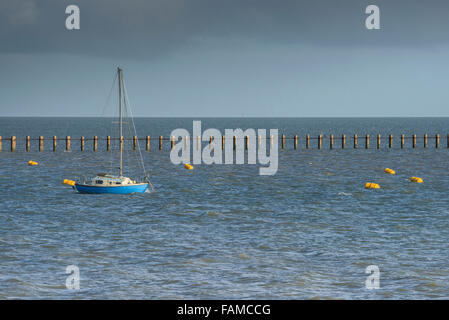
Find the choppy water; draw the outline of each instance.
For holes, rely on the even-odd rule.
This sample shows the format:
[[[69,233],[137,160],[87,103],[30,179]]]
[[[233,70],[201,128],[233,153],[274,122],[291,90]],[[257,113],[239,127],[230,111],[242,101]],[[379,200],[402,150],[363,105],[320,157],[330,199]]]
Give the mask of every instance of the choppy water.
[[[170,162],[168,143],[163,151],[157,150],[157,141],[152,142],[151,152],[143,152],[145,165],[149,168],[156,192],[131,195],[80,195],[60,182],[80,173],[97,173],[111,158],[101,141],[98,152],[92,152],[89,140],[85,151],[80,153],[78,141],[72,141],[72,152],[64,152],[63,140],[59,142],[57,153],[51,151],[51,140],[46,141],[44,152],[37,152],[37,141],[32,141],[32,152],[24,152],[23,136],[102,136],[100,119],[24,118],[0,118],[0,134],[3,138],[15,135],[21,138],[14,153],[9,152],[9,143],[4,140],[0,160],[0,298],[135,298],[139,299],[182,298],[190,299],[229,298],[303,299],[314,298],[372,299],[449,298],[449,248],[448,151],[446,141],[449,125],[448,119],[203,119],[203,128],[277,128],[288,135],[370,134],[395,135],[395,147],[389,150],[385,139],[380,150],[376,150],[373,138],[370,150],[365,150],[362,138],[356,151],[349,140],[347,149],[328,149],[326,139],[321,150],[316,150],[316,142],[312,141],[313,149],[305,150],[302,139],[300,150],[292,150],[292,140],[288,141],[287,150],[280,151],[278,173],[274,176],[258,176],[258,165],[197,165],[192,172]],[[135,119],[139,135],[167,135],[175,128],[183,127],[191,131],[192,119]],[[400,150],[398,137],[402,134],[441,134],[441,149],[435,150],[433,139],[429,139],[429,148],[424,149],[420,139],[415,150],[408,139],[406,149]],[[81,278],[80,291],[71,291],[65,288],[67,265],[79,266]],[[376,264],[380,270],[380,290],[366,290],[365,267]],[[380,190],[364,190],[366,181],[380,183]],[[423,184],[409,183],[411,175],[424,178]],[[386,167],[396,169],[397,176],[387,175],[382,171]],[[39,161],[38,167],[27,166],[28,160]]]

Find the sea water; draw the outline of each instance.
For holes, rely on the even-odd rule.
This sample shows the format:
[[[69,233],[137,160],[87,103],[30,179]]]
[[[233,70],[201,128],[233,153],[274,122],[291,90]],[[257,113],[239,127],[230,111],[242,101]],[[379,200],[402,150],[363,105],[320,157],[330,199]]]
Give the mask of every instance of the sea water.
[[[370,299],[449,298],[449,197],[448,150],[446,138],[449,127],[449,118],[254,119],[250,118],[222,119],[178,119],[136,118],[135,123],[139,137],[151,135],[151,150],[145,152],[145,141],[140,141],[144,163],[155,189],[149,193],[128,195],[80,195],[61,181],[83,175],[90,176],[100,172],[118,170],[117,152],[105,152],[105,142],[100,139],[97,153],[92,150],[92,141],[86,141],[85,151],[80,151],[79,138],[118,136],[110,119],[88,118],[0,118],[0,135],[4,138],[0,157],[0,298],[99,299],[126,298],[151,299]],[[205,128],[277,129],[288,137],[299,134],[299,149],[294,151],[292,139],[287,139],[285,150],[279,150],[279,168],[275,176],[259,176],[258,165],[196,165],[194,171],[171,163],[169,142],[165,142],[163,150],[158,150],[158,135],[168,137],[175,128],[191,129],[193,120],[201,120]],[[79,268],[80,290],[68,290],[66,269],[70,264]],[[366,268],[371,265],[379,266],[379,289],[368,289]],[[31,152],[25,152],[24,137],[45,136],[44,151],[38,152],[38,141],[32,139]],[[304,136],[324,135],[322,150],[317,150],[317,140],[312,140],[309,151],[304,148]],[[55,134],[59,138],[72,137],[71,151],[66,153],[64,140],[58,140],[57,151],[53,153],[51,139]],[[409,137],[414,133],[418,135],[417,147],[413,149],[409,138],[403,150],[399,146],[401,133]],[[436,150],[433,138],[429,138],[428,148],[423,148],[423,136],[441,134],[440,148]],[[8,137],[17,136],[17,151],[10,153]],[[377,182],[382,189],[364,190],[365,182]],[[353,149],[351,136],[359,134],[359,149]],[[371,135],[370,150],[364,147],[364,134]],[[410,183],[411,175],[423,178],[423,184]],[[330,151],[327,136],[334,134],[334,149]],[[347,134],[346,149],[341,150],[341,134]],[[394,134],[394,146],[389,150],[387,137]],[[382,135],[381,149],[376,148],[376,134]],[[129,168],[124,174],[137,175],[141,170]],[[396,171],[394,176],[383,173],[386,166]],[[135,160],[137,152],[126,151],[127,158]],[[27,166],[29,160],[37,161],[39,166]]]

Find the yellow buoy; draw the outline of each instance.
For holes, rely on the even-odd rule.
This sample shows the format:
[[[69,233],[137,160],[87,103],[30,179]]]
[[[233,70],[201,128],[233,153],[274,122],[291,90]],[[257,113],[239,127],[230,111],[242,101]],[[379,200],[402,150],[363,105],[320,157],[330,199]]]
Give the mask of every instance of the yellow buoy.
[[[65,184],[73,186],[75,185],[75,181],[67,179],[64,179],[63,182],[63,184]]]
[[[418,177],[411,177],[411,182],[422,183],[423,183],[423,179]]]
[[[38,163],[34,161],[30,160],[28,163],[29,166],[33,166],[38,165]]]
[[[385,173],[386,173],[390,174],[395,175],[396,172],[393,170],[389,168],[385,168]]]
[[[378,189],[381,187],[378,184],[374,183],[367,182],[365,185],[365,188],[368,189]]]
[[[189,170],[193,170],[195,168],[193,166],[187,163],[183,165],[185,166],[184,167]]]

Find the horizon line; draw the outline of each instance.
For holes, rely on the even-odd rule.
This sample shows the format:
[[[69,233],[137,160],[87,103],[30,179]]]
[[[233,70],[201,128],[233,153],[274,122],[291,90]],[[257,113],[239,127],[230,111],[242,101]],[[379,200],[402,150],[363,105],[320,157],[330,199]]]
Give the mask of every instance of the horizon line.
[[[191,116],[134,116],[133,118],[159,119],[163,118],[170,119],[196,119],[200,118],[219,119],[225,119],[223,118],[232,119],[297,119],[308,118],[329,119],[333,119],[352,118],[356,119],[365,118],[449,118],[449,115],[445,116],[326,116],[271,116],[245,116],[241,117],[237,116],[199,116],[195,117]],[[46,116],[34,115],[24,116],[14,115],[6,116],[0,115],[0,118],[116,118],[116,116],[79,116],[45,115]]]

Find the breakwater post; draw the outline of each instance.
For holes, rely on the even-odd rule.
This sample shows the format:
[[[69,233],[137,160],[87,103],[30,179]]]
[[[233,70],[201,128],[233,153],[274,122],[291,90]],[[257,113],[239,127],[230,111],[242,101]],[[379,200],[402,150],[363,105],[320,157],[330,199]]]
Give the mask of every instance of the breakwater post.
[[[30,151],[30,136],[26,136],[26,150],[27,152]]]
[[[329,139],[329,149],[334,149],[336,140],[341,139],[341,149],[346,149],[346,135],[342,133],[341,137],[337,137],[333,134],[326,135],[320,134],[312,138],[309,134],[305,134],[305,149],[313,149],[310,143],[312,139],[317,141],[316,149],[323,149],[323,145],[325,139]],[[43,152],[45,136],[40,136],[33,138],[30,136],[26,136],[22,139],[17,139],[16,135],[5,139],[0,137],[0,151],[2,151],[2,142],[6,140],[10,142],[10,148],[11,152],[16,152],[18,141],[23,141],[25,151],[28,152],[32,150],[31,144],[35,141],[38,141],[38,151]],[[400,140],[400,148],[405,149],[405,140],[412,140],[411,147],[418,148],[417,143],[423,139],[422,148],[429,148],[429,139],[434,139],[435,143],[435,149],[440,148],[440,134],[431,135],[425,134],[419,137],[415,134],[407,136],[401,133]],[[94,135],[92,139],[86,139],[94,141],[92,145],[93,151],[97,151],[99,142],[105,141],[107,151],[111,151],[111,140],[121,140],[120,144],[133,140],[133,150],[138,150],[139,137],[135,136],[131,139],[119,138],[112,138],[108,136],[103,139]],[[300,143],[300,136],[297,134],[289,137],[285,134],[279,135],[280,148],[287,149],[288,139],[293,140],[293,150],[301,149]],[[65,140],[65,151],[71,151],[71,135],[64,138],[58,138],[57,136],[53,136],[47,139],[52,140],[52,152],[57,150],[58,140]],[[159,136],[152,139],[159,139],[159,150],[163,150],[163,146],[164,140],[170,141],[171,150],[179,140],[174,136],[165,137]],[[261,135],[256,137],[259,148],[269,139],[270,149],[274,147],[274,141],[275,137],[271,134],[264,142]],[[185,140],[186,148],[193,139],[197,139],[196,147],[200,150],[202,136],[191,137],[186,135]],[[244,150],[250,149],[250,137],[246,135],[242,137],[244,144]],[[370,149],[370,134],[363,136],[364,142],[364,149]],[[146,142],[146,150],[150,151],[151,136],[147,136],[139,139]],[[381,135],[377,133],[375,142],[378,149],[381,149],[382,139]],[[354,149],[358,149],[358,134],[353,134],[353,145]],[[85,151],[85,136],[80,136],[80,150]],[[393,148],[393,135],[389,134],[387,139],[389,148]],[[232,136],[233,142],[233,149],[236,150],[238,136]],[[225,135],[221,136],[222,149],[225,150]],[[208,137],[210,147],[214,141],[214,137]],[[449,150],[449,134],[447,134],[447,147]]]
[[[11,138],[11,151],[14,152],[15,152],[16,148],[16,138],[17,137],[13,136]]]
[[[137,136],[134,136],[133,139],[133,150],[137,150]]]
[[[44,138],[45,137],[41,136],[39,138],[39,151],[42,152],[44,148]]]

